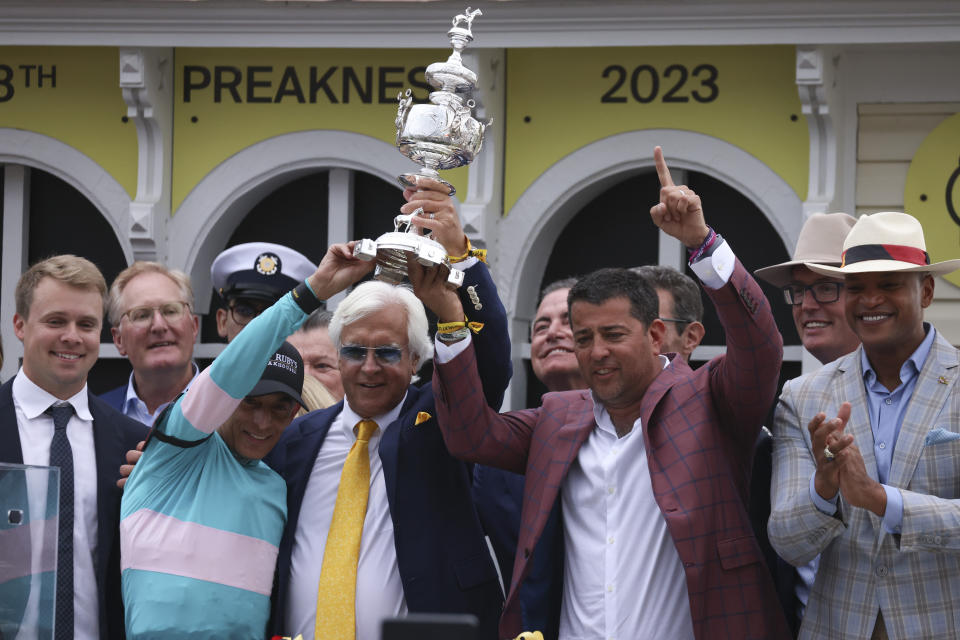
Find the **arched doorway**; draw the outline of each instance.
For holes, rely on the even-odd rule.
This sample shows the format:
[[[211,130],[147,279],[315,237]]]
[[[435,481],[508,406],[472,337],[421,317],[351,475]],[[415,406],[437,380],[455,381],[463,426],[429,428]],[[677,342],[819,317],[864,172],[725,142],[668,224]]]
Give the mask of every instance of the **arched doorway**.
[[[561,233],[584,207],[629,176],[653,171],[652,149],[657,145],[663,146],[675,178],[684,181],[688,172],[708,177],[742,195],[762,216],[779,240],[779,247],[793,247],[803,221],[802,200],[781,177],[754,157],[730,143],[695,132],[672,130],[645,130],[621,134],[591,143],[557,162],[524,192],[498,227],[499,247],[495,268],[498,286],[512,319],[511,329],[515,373],[508,400],[510,409],[527,405],[527,379],[524,359],[529,357],[529,323],[534,313],[541,284]],[[657,201],[659,185],[654,181],[622,206],[640,218],[648,217],[649,207]],[[658,241],[658,263],[682,266],[683,253],[678,243]],[[733,238],[725,227],[737,223],[713,218],[708,192],[704,197],[709,222],[721,233]],[[785,355],[788,362],[796,361],[798,373],[802,349],[790,346]],[[786,248],[781,257],[761,264],[745,263],[751,270],[786,258]],[[600,231],[610,237],[627,235],[619,230],[603,227]],[[721,350],[703,349],[703,357],[710,357]],[[604,248],[600,253],[610,256],[613,252]]]
[[[335,241],[363,237],[376,237],[388,230],[393,218],[404,201],[399,186],[371,173],[341,169],[320,169],[309,173],[298,172],[287,177],[293,178],[265,195],[248,210],[231,232],[226,242],[218,251],[243,243],[261,241],[282,244],[302,253],[315,263],[319,263],[331,242],[331,227],[352,228],[352,233]],[[201,344],[199,352],[204,360],[218,353],[221,341],[216,329],[215,312],[222,304],[221,297],[210,288],[204,291],[196,290],[196,297],[209,302],[209,312],[201,316]],[[343,207],[331,207],[331,203],[339,203]]]
[[[644,171],[621,174],[620,179],[581,208],[559,234],[545,268],[539,289],[559,279],[578,276],[603,267],[628,267],[662,263],[662,243],[669,239],[661,234],[638,201],[638,194],[656,193],[660,183],[654,171]],[[788,252],[777,232],[759,209],[742,194],[720,181],[700,172],[689,171],[684,174],[684,182],[701,195],[709,221],[728,241],[740,260],[750,268],[786,261]],[[703,293],[704,323],[707,331],[699,349],[694,353],[691,364],[697,366],[724,349],[725,337],[717,315]],[[780,303],[780,291],[761,281],[787,345],[799,344],[789,307]],[[532,374],[529,358],[524,357],[524,366],[527,379],[526,406],[536,406],[546,389]],[[786,362],[782,373],[789,378],[799,375],[800,362]],[[696,280],[695,274],[681,261],[672,265]]]

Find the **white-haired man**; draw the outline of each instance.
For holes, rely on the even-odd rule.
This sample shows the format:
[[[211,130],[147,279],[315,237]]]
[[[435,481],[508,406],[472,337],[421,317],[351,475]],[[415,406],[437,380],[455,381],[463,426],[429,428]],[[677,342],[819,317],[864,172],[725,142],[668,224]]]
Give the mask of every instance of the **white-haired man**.
[[[411,386],[412,377],[433,352],[423,303],[408,289],[379,282],[362,283],[339,304],[330,325],[330,336],[339,353],[339,365],[345,397],[341,403],[298,419],[288,428],[267,462],[287,480],[289,517],[278,560],[278,585],[274,599],[273,632],[290,637],[354,639],[379,638],[381,620],[414,612],[472,613],[479,619],[482,637],[494,637],[503,598],[495,568],[472,502],[468,467],[448,454],[435,419],[434,397],[430,385]],[[427,191],[406,191],[405,214],[423,208],[417,225],[432,229],[436,238],[465,271],[465,281],[458,291],[465,308],[471,309],[470,324],[483,346],[483,391],[490,406],[500,405],[511,371],[506,315],[486,266],[471,251],[449,197],[436,186]],[[464,317],[446,317],[441,309],[432,309],[445,329],[466,330]]]
[[[846,319],[862,346],[815,372],[785,383],[774,421],[774,475],[770,538],[779,554],[795,565],[822,555],[800,631],[800,638],[953,639],[960,624],[960,560],[957,533],[960,474],[960,406],[956,390],[960,354],[931,324],[923,322],[923,311],[934,299],[934,275],[960,269],[960,259],[930,264],[920,223],[906,213],[886,212],[860,217],[844,241],[841,266],[806,265],[816,273],[844,277]]]

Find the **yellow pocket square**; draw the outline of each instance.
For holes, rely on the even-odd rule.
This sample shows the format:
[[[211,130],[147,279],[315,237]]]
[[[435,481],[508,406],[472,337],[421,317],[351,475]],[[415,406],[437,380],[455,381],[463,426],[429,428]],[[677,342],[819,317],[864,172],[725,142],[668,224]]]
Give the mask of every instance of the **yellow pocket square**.
[[[418,412],[415,422],[415,427],[431,419],[432,417],[430,413],[421,411],[422,412]]]
[[[538,631],[531,632],[527,631],[520,634],[515,640],[544,640],[543,635]]]

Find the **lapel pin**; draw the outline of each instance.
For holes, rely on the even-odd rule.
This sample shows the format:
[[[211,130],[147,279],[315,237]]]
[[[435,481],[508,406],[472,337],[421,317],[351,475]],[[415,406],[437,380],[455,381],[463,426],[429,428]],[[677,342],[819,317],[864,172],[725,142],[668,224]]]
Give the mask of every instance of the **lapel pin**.
[[[422,411],[418,413],[415,422],[415,427],[431,419],[431,414]]]
[[[940,377],[939,375],[938,382],[941,384],[946,385],[948,384],[947,379],[946,377],[941,375]]]

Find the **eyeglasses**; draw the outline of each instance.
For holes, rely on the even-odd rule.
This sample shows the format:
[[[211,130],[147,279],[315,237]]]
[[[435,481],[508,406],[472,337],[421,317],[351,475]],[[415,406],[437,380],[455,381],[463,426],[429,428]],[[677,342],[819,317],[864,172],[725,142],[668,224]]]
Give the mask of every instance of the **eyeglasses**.
[[[266,305],[258,304],[245,301],[237,301],[229,306],[229,311],[234,322],[239,325],[244,326],[250,322],[254,318],[261,314],[266,309]]]
[[[179,301],[173,301],[157,306],[144,306],[131,309],[124,313],[121,317],[126,317],[133,326],[140,328],[146,328],[150,327],[153,321],[155,312],[159,311],[164,320],[169,323],[173,323],[179,321],[188,312],[190,307],[188,303]]]
[[[401,360],[405,346],[385,346],[369,347],[358,345],[342,345],[339,351],[341,358],[350,362],[361,363],[367,359],[367,354],[372,351],[376,360],[382,365],[395,365]]]
[[[788,304],[795,305],[802,305],[805,292],[809,290],[815,301],[821,304],[825,304],[834,302],[838,300],[843,283],[839,281],[824,281],[822,282],[817,282],[811,285],[788,285],[782,288],[785,300]]]
[[[672,322],[677,324],[677,329],[678,333],[682,333],[686,326],[690,324],[695,320],[685,319],[670,318],[664,317],[660,317],[659,319],[664,322]]]

